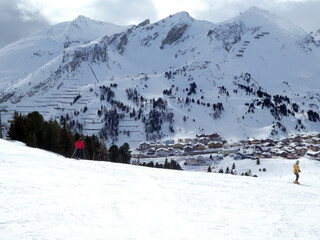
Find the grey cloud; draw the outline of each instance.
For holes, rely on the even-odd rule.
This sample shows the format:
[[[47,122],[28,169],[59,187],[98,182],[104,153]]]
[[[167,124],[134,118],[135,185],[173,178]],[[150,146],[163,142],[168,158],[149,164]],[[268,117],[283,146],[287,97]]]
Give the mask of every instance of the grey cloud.
[[[273,8],[269,10],[272,11],[276,14],[288,20],[308,32],[312,31],[316,31],[320,29],[320,2],[318,1],[308,1],[304,2],[289,2],[280,4],[278,8]]]
[[[37,12],[21,12],[17,7],[19,0],[9,0],[11,1],[4,0],[0,0],[0,48],[1,48],[12,42],[13,42],[27,35],[40,30],[50,25],[47,20]],[[28,20],[24,20],[26,16]]]
[[[99,0],[95,0],[90,6],[90,17],[96,19],[101,20],[119,25],[127,25],[130,23],[136,24],[148,18],[152,21],[154,20],[153,17],[157,16],[157,11],[154,5],[151,0],[121,0],[113,1]]]
[[[320,2],[312,0],[306,0],[301,2],[293,1],[280,2],[275,0],[261,1],[256,0],[238,1],[229,1],[224,4],[217,5],[218,0],[206,0],[204,1],[207,5],[206,10],[201,12],[196,12],[193,14],[195,18],[200,19],[208,20],[217,23],[224,21],[236,16],[240,13],[248,9],[249,7],[254,6],[265,9],[289,21],[307,32],[314,31],[320,29]]]

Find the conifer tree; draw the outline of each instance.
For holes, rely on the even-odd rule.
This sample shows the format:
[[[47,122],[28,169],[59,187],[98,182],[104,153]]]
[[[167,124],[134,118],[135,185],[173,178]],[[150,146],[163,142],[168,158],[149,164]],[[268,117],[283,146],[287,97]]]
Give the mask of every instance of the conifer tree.
[[[25,142],[24,122],[24,119],[21,114],[18,114],[18,112],[14,112],[13,121],[10,126],[8,133],[8,137],[13,140],[15,140]]]
[[[113,162],[117,162],[119,152],[118,150],[118,146],[114,145],[112,145],[109,149],[110,157],[110,161]]]
[[[62,148],[60,138],[61,140],[61,128],[56,120],[50,120],[50,121],[45,123],[46,133],[46,149],[53,152],[60,153],[62,152]]]
[[[97,156],[96,159],[102,161],[110,161],[109,152],[108,152],[105,144],[103,140],[104,139],[101,139],[98,147],[96,153],[97,153],[96,156]]]
[[[42,115],[37,112],[30,112],[25,118],[24,131],[27,135],[26,143],[28,146],[35,147],[45,148],[46,146],[45,135],[46,137],[46,130],[44,126],[44,120]]]
[[[131,151],[129,150],[130,148],[128,143],[124,143],[119,149],[120,154],[122,155],[123,163],[130,163],[131,157]]]

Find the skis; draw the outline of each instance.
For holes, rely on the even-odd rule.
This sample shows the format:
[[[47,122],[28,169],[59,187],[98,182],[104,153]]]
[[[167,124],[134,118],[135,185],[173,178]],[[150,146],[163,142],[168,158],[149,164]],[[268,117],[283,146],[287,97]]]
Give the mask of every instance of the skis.
[[[293,181],[294,184],[300,185],[300,183],[299,182]]]

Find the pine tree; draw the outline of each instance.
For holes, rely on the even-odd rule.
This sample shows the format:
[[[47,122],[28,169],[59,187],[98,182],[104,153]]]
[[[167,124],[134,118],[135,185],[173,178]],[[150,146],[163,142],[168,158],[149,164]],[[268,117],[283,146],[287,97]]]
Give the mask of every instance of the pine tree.
[[[46,147],[46,130],[45,128],[43,116],[37,112],[30,112],[25,118],[24,131],[27,135],[26,144],[29,146],[35,147],[39,147],[45,149]]]
[[[45,123],[46,133],[46,149],[53,152],[60,153],[62,152],[62,148],[60,138],[61,140],[61,132],[62,132],[61,128],[56,120],[50,120],[50,121]]]
[[[8,137],[13,140],[22,141],[20,142],[25,142],[25,138],[24,125],[24,117],[22,117],[21,113],[20,115],[16,112],[15,111],[13,118],[13,123],[12,121],[8,132]]]
[[[75,148],[75,140],[74,136],[71,132],[69,127],[67,126],[66,121],[64,118],[63,123],[63,127],[61,131],[61,135],[60,142],[62,150],[61,154],[67,157],[70,157],[72,154]]]
[[[35,133],[33,132],[29,132],[26,138],[26,142],[27,146],[32,147],[37,147],[37,137]]]
[[[105,144],[103,140],[104,139],[101,139],[98,147],[96,151],[96,159],[102,161],[110,161],[109,152],[108,152]]]
[[[165,159],[164,168],[166,169],[170,169],[170,165],[167,158]]]
[[[121,154],[123,159],[123,163],[130,163],[131,157],[131,153],[130,148],[128,143],[124,143],[119,149],[120,154]]]
[[[207,172],[212,172],[211,166],[209,166]]]
[[[118,146],[114,145],[112,145],[109,149],[110,157],[110,161],[113,162],[117,162],[118,158],[119,150],[118,151]]]

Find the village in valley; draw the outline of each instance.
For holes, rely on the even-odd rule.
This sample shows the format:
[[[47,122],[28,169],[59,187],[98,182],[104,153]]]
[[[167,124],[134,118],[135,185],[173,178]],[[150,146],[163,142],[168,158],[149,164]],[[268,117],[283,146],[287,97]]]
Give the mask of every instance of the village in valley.
[[[217,132],[209,135],[202,134],[198,135],[194,138],[178,139],[178,141],[170,140],[162,142],[142,142],[133,155],[133,159],[139,160],[144,159],[148,159],[148,161],[152,161],[157,158],[170,158],[179,157],[179,159],[184,159],[183,164],[187,166],[209,166],[211,161],[223,160],[225,157],[232,158],[235,160],[248,159],[256,160],[262,158],[270,158],[281,157],[285,159],[298,159],[306,155],[307,156],[312,159],[320,161],[320,134],[316,134],[300,135],[279,140],[268,138],[270,139],[251,139],[231,142],[225,141]]]

